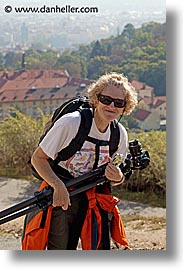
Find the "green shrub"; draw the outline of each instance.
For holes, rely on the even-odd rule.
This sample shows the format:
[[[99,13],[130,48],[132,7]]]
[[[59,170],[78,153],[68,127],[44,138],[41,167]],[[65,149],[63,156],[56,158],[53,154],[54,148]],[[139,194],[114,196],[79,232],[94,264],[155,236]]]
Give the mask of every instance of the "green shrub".
[[[142,192],[155,193],[160,196],[165,197],[166,193],[166,131],[149,131],[151,132],[129,133],[129,140],[136,139],[140,141],[143,150],[148,150],[150,157],[150,164],[146,169],[142,170],[135,170],[129,180],[124,183],[122,187],[116,188],[115,192],[120,193],[122,192],[121,188],[124,188],[129,191],[136,192]]]
[[[0,161],[1,165],[0,170],[0,175],[7,176],[22,176],[28,174],[30,174],[28,162],[39,141],[39,138],[43,130],[44,123],[45,119],[43,115],[41,114],[39,119],[34,119],[30,117],[24,115],[16,110],[13,116],[10,116],[6,119],[0,122]]]

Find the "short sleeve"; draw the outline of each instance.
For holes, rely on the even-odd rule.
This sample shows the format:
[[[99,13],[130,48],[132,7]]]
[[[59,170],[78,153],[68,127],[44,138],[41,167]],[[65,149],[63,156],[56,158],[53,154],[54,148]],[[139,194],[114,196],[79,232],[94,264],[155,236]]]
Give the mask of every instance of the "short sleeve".
[[[46,155],[54,160],[57,156],[58,152],[60,151],[67,146],[68,146],[71,141],[75,136],[78,131],[81,119],[80,114],[77,110],[76,112],[70,113],[65,115],[55,122],[54,126],[53,126],[44,138],[39,145],[42,149]]]

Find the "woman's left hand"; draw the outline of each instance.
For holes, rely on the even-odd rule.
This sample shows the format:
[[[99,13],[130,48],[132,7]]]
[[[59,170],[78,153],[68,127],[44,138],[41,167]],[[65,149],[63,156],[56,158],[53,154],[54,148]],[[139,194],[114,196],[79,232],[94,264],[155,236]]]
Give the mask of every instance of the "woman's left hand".
[[[122,179],[123,181],[124,176],[120,168],[115,166],[115,165],[109,162],[107,166],[106,165],[105,174],[106,178],[109,180],[117,183],[117,182],[121,184]],[[114,184],[113,187],[115,184],[114,182]]]

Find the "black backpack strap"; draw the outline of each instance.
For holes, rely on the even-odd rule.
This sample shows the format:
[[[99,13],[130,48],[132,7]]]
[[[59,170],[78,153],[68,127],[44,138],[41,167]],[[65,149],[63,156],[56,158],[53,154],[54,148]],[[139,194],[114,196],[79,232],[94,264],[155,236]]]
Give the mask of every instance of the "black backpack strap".
[[[111,157],[116,151],[117,151],[120,140],[120,132],[118,124],[115,120],[114,123],[113,121],[110,125],[111,134],[110,136],[109,153]]]
[[[69,145],[63,149],[59,152],[57,157],[54,161],[55,164],[57,164],[61,161],[64,161],[68,159],[74,155],[78,150],[79,152],[90,131],[92,123],[93,115],[92,111],[88,108],[83,108],[85,109],[78,109],[78,111],[80,111],[81,116],[81,120],[79,128],[75,138],[73,138]]]
[[[100,146],[106,146],[110,144],[110,142],[109,141],[99,140],[95,138],[88,136],[86,140],[95,144],[95,162],[93,166],[93,169],[96,169],[98,165],[100,150]]]
[[[115,121],[110,124],[110,139],[109,141],[105,140],[99,140],[95,138],[88,136],[86,139],[86,140],[95,144],[95,162],[93,168],[94,169],[96,169],[98,165],[100,150],[100,146],[109,146],[109,155],[111,156],[117,151],[120,139],[120,132],[118,124],[117,125],[116,121]]]

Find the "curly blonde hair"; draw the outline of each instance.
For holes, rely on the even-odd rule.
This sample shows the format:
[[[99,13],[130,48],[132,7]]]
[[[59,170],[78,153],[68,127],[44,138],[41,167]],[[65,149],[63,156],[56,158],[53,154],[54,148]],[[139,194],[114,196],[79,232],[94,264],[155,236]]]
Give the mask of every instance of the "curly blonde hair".
[[[134,87],[130,84],[127,78],[123,74],[115,73],[117,72],[112,72],[106,74],[102,76],[96,81],[89,86],[88,91],[88,95],[91,106],[94,108],[97,106],[98,102],[98,98],[97,96],[102,93],[102,91],[108,87],[109,86],[113,86],[121,88],[121,89],[125,96],[126,103],[124,111],[125,112],[123,113],[127,115],[131,113],[138,103],[137,98],[137,94]]]

